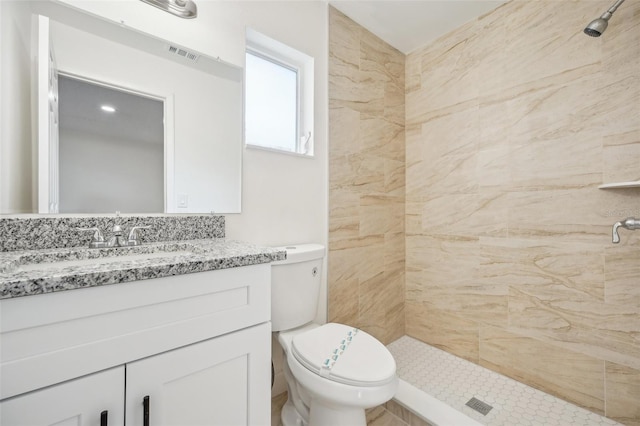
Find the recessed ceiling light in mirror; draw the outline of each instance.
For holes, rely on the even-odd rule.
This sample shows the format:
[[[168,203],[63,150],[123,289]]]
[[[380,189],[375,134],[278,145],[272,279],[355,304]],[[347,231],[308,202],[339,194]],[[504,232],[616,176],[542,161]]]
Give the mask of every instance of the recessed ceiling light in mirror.
[[[108,113],[114,113],[116,110],[113,106],[107,105],[101,105],[101,110]]]

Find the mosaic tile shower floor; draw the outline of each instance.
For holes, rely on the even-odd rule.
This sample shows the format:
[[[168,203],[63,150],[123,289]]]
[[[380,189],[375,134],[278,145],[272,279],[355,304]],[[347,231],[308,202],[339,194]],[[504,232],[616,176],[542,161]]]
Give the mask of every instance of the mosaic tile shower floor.
[[[596,414],[509,378],[407,336],[404,336],[387,346],[397,361],[398,377],[479,422],[491,426],[513,426],[526,425],[531,426],[608,425],[619,425],[620,423]],[[493,406],[492,410],[485,416],[464,405],[473,397]]]

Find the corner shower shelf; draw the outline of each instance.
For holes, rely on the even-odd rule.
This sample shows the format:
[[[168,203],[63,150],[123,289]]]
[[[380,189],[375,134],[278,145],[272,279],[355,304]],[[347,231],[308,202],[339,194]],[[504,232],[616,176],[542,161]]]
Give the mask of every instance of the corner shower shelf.
[[[632,188],[640,188],[640,181],[631,181],[627,182],[619,182],[604,184],[599,186],[598,188],[601,189],[611,189]]]

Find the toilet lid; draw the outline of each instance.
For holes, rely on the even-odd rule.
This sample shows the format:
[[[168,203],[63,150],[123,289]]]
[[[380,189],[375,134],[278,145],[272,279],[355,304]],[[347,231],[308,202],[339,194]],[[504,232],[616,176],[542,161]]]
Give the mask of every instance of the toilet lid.
[[[396,366],[394,358],[384,345],[372,336],[361,330],[341,324],[330,323],[294,336],[291,349],[293,356],[305,367],[315,373],[330,380],[350,385],[361,386],[379,386],[387,383],[395,378]]]

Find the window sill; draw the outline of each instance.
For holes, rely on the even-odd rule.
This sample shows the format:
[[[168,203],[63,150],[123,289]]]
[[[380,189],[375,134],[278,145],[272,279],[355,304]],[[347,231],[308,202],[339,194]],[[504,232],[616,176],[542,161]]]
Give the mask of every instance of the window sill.
[[[304,154],[291,151],[281,150],[279,149],[260,146],[259,145],[245,144],[245,147],[248,149],[271,152],[274,153],[287,155],[291,156],[312,159],[316,157],[312,154]]]

